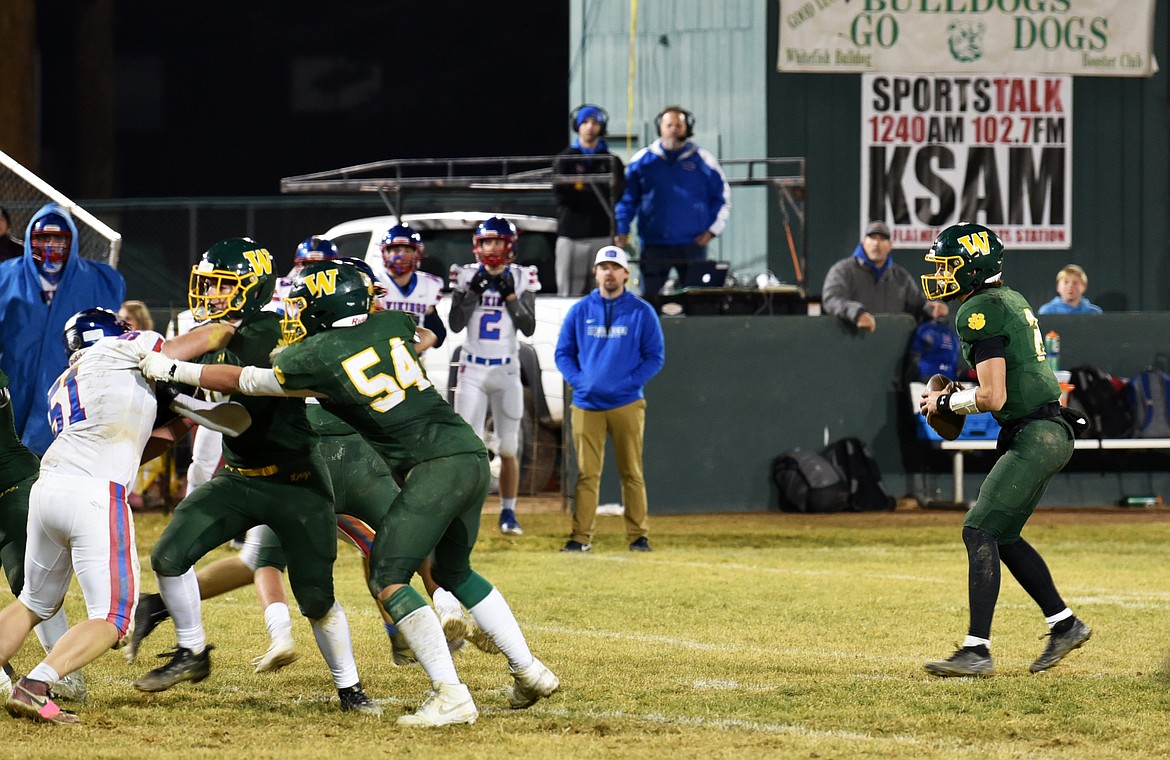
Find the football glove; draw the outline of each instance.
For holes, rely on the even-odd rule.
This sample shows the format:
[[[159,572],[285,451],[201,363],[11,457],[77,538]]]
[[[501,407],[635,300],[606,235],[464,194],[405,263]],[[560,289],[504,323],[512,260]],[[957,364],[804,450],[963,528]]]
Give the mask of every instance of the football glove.
[[[473,276],[469,284],[469,290],[477,296],[482,294],[492,283],[493,278],[486,270],[483,266],[480,266]]]
[[[502,299],[506,299],[510,295],[515,293],[515,282],[509,269],[506,269],[499,274],[494,276],[492,284]]]

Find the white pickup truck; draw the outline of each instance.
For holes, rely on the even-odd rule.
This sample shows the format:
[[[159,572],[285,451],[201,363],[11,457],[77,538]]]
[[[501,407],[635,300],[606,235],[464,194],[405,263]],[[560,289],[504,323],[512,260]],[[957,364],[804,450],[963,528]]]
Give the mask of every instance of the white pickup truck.
[[[520,361],[525,394],[525,413],[521,428],[521,493],[530,495],[542,492],[553,476],[561,453],[565,398],[563,378],[555,365],[554,354],[560,327],[568,310],[580,298],[557,296],[553,266],[556,232],[555,218],[488,212],[450,212],[402,215],[401,221],[422,233],[426,254],[419,267],[446,280],[451,265],[473,262],[472,236],[477,224],[494,214],[511,220],[519,230],[516,263],[537,267],[543,290],[536,297],[536,329],[532,337],[521,336]],[[336,244],[342,256],[364,259],[372,264],[381,262],[380,240],[387,230],[400,222],[399,216],[386,215],[346,221],[321,234]],[[458,353],[466,334],[449,332],[442,346],[426,351],[422,359],[429,378],[450,401],[456,386]],[[450,300],[444,297],[437,308],[447,326]],[[488,447],[495,446],[489,434]]]

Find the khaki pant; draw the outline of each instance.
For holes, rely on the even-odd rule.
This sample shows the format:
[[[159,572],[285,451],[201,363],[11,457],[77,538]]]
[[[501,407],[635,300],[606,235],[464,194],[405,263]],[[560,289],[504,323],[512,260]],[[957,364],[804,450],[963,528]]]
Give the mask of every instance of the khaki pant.
[[[595,529],[601,474],[604,462],[606,433],[612,436],[621,483],[627,536],[631,542],[648,534],[648,505],[643,473],[643,452],[645,399],[640,400],[611,410],[591,411],[571,406],[572,434],[578,467],[571,539],[584,544],[590,543]]]

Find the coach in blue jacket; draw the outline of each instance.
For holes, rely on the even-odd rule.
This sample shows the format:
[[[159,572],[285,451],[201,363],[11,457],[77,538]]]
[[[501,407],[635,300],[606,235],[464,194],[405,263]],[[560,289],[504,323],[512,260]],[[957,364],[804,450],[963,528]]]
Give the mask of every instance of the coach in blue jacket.
[[[641,243],[640,259],[643,294],[649,297],[659,293],[672,267],[678,270],[678,282],[685,282],[689,262],[705,260],[708,242],[723,231],[730,212],[730,188],[714,155],[690,141],[694,130],[694,117],[680,106],[668,106],[655,118],[660,138],[633,156],[626,170],[626,190],[615,208],[616,245],[626,246],[632,221],[636,215]]]
[[[76,225],[66,209],[53,202],[42,207],[30,220],[25,236],[23,257],[0,262],[0,368],[10,379],[10,393],[16,431],[25,445],[40,457],[54,439],[48,421],[49,406],[47,395],[52,384],[68,366],[63,330],[67,319],[80,310],[97,306],[117,311],[125,298],[125,281],[118,272],[105,263],[83,259],[78,253],[78,237]],[[74,398],[63,390],[59,402],[65,405],[86,402]],[[63,408],[59,413],[66,414],[71,411]]]
[[[571,426],[578,467],[571,537],[561,551],[582,552],[590,550],[599,498],[599,487],[607,432],[612,437],[621,480],[626,530],[630,551],[651,551],[648,539],[648,504],[643,473],[643,440],[646,403],[642,388],[664,365],[664,339],[657,315],[651,305],[626,289],[629,273],[628,257],[623,249],[608,245],[596,253],[593,275],[599,287],[570,308],[562,325],[555,354],[557,367],[572,390]]]

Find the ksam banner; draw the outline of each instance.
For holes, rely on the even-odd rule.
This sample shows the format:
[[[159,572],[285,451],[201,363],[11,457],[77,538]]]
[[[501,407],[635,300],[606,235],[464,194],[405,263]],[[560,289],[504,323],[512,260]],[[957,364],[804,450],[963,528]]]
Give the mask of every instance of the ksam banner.
[[[1099,76],[1150,76],[1158,70],[1153,56],[1154,0],[780,0],[778,71],[787,72],[855,73],[866,72],[980,73],[1020,71]]]
[[[934,76],[910,74],[862,75],[861,221],[882,220],[890,224],[894,248],[927,248],[942,228],[961,221],[978,222],[995,230],[1012,248],[1065,249],[1071,246],[1072,78],[1067,76],[1007,75]]]

